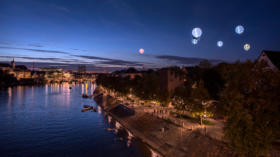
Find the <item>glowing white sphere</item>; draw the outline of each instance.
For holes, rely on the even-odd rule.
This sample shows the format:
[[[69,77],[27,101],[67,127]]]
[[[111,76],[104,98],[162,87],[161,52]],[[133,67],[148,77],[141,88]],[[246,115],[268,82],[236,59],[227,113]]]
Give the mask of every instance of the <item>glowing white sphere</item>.
[[[244,50],[247,51],[249,51],[251,47],[250,44],[245,44],[244,46]]]
[[[200,38],[202,34],[202,30],[201,29],[197,27],[198,28],[193,28],[192,32],[192,36],[195,38]]]
[[[238,25],[237,27],[236,25],[235,32],[238,34],[242,34],[244,31],[245,30],[243,26],[242,25]]]
[[[198,39],[194,39],[196,38],[192,39],[192,44],[196,45],[198,43]]]
[[[144,49],[142,48],[140,48],[139,51],[140,54],[143,54],[144,53]]]
[[[223,41],[218,41],[217,44],[218,47],[222,47],[223,45]]]

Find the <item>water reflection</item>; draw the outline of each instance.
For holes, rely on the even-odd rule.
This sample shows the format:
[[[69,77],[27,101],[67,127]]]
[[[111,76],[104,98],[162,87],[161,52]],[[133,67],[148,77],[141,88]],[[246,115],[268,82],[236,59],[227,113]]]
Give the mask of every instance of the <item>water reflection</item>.
[[[161,155],[154,150],[149,147],[148,147],[141,142],[139,142],[139,139],[135,138],[133,134],[127,129],[123,127],[122,126],[118,121],[114,120],[111,116],[107,115],[107,119],[109,123],[113,125],[114,129],[108,129],[109,131],[113,130],[115,134],[116,134],[120,137],[119,140],[126,140],[126,146],[127,148],[131,147],[134,142],[134,146],[137,145],[136,147],[137,147],[142,150],[140,151],[143,153],[142,156],[157,157],[162,157]]]
[[[34,86],[32,86],[31,89],[31,98],[33,102],[34,100]]]
[[[10,86],[8,89],[8,102],[7,107],[9,111],[11,111],[12,97],[12,89]]]
[[[131,132],[127,130],[128,134],[127,140],[128,138],[126,146],[129,147],[130,147],[132,139],[133,139],[133,136]]]
[[[118,133],[121,127],[121,124],[120,123],[116,121],[115,124],[115,129],[116,127],[115,131],[116,135]]]
[[[85,84],[85,90],[84,94],[88,95],[88,82],[83,83]]]
[[[84,95],[84,91],[85,87],[84,89],[84,84],[80,85],[82,86],[81,90],[81,94]]]
[[[111,123],[112,117],[111,116],[107,116],[108,122]]]
[[[65,106],[69,107],[70,103],[70,88],[69,83],[64,83],[60,86],[62,86],[63,102],[66,102],[62,104],[66,105]]]
[[[81,94],[84,95],[92,95],[96,87],[96,85],[90,81],[85,81],[82,85]]]
[[[47,83],[45,86],[45,104],[48,105],[48,89],[49,87]]]
[[[70,93],[71,95],[70,84],[68,83],[63,83],[61,84],[47,84],[44,86],[45,90],[45,104],[48,105],[49,97],[50,95],[54,97],[52,98],[58,101],[61,102],[62,102],[61,105],[67,107],[69,107],[70,103]]]
[[[21,86],[17,86],[17,96],[19,101],[22,101],[23,97],[23,87]]]
[[[93,83],[89,84],[91,85],[90,88],[90,93],[91,95],[94,91],[94,84]]]
[[[102,108],[99,106],[97,106],[98,115],[99,114],[103,113],[102,112]]]

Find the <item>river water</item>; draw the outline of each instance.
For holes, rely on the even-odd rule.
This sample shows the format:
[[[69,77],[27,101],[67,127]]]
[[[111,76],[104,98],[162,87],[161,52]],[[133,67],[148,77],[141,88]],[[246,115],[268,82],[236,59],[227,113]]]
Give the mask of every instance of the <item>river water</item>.
[[[94,89],[93,85],[86,86],[80,84],[72,85],[66,84],[56,84],[41,86],[35,86],[27,87],[21,86],[0,90],[0,157],[75,157],[79,156],[86,157],[123,157],[127,156],[138,157],[147,157],[155,155],[153,151],[134,137],[130,132],[126,130],[117,122],[105,113],[96,104],[93,99],[83,99],[82,96],[85,92],[92,93]],[[82,112],[81,111],[83,105],[90,105],[97,106],[98,112],[94,112],[90,111]],[[71,85],[72,89],[69,88]]]

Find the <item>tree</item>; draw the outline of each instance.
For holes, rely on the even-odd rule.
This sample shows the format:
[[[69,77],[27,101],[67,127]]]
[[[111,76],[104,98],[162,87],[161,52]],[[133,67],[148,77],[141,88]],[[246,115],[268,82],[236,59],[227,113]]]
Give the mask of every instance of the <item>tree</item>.
[[[219,96],[222,91],[224,87],[224,83],[225,83],[221,75],[216,69],[212,68],[208,69],[205,69],[202,75],[203,80],[204,82],[204,86],[208,91],[209,94],[211,98],[216,100],[219,99]]]
[[[190,105],[188,100],[190,97],[190,90],[187,89],[189,88],[187,88],[183,86],[184,87],[177,87],[174,91],[174,93],[172,97],[172,101],[175,108],[176,109],[179,111],[183,111],[183,114],[186,109],[186,111],[190,111]]]
[[[127,73],[137,73],[138,71],[133,67],[131,67],[127,69],[126,72]]]
[[[250,156],[254,157],[259,156],[267,156],[271,147],[272,143],[279,135],[279,107],[280,97],[279,93],[280,89],[280,77],[279,72],[276,72],[264,70],[263,65],[254,64],[250,62],[244,63],[235,63],[234,66],[225,76],[230,76],[231,79],[228,79],[227,85],[221,97],[221,101],[224,105],[225,112],[227,117],[227,121],[224,128],[224,134],[230,145],[240,156]]]
[[[0,88],[4,88],[9,86],[16,85],[19,83],[16,78],[12,75],[8,74],[7,73],[0,70]]]
[[[202,60],[199,64],[199,67],[202,68],[209,68],[213,65],[208,61],[210,60],[204,59],[206,60]]]

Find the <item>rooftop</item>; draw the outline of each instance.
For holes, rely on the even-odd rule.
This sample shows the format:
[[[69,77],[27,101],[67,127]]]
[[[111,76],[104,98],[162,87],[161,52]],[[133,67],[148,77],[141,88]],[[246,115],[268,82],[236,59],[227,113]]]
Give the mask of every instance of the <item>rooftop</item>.
[[[280,52],[274,51],[265,50],[263,51],[275,66],[279,69],[280,69]]]

